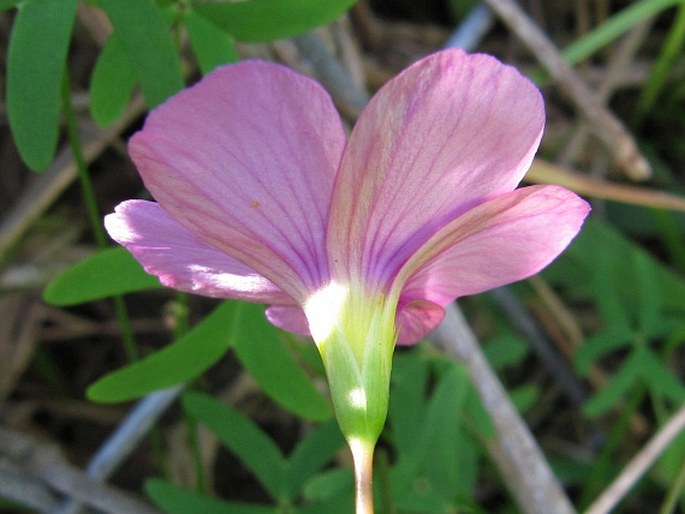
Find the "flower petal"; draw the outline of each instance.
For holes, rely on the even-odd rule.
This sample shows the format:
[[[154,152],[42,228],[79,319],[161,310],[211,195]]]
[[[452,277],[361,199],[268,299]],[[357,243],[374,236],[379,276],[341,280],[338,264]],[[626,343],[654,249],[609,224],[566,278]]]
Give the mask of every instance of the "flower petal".
[[[310,336],[309,323],[302,308],[298,305],[271,305],[266,310],[266,317],[272,324],[284,330],[305,336]]]
[[[351,266],[352,279],[384,285],[390,282],[402,263],[437,230],[450,220],[489,197],[513,190],[527,169],[537,148],[544,125],[544,108],[541,95],[534,85],[515,70],[488,56],[466,54],[459,50],[448,50],[433,55],[413,65],[383,87],[363,112],[354,128],[339,171],[334,192],[328,238],[335,275],[344,275]]]
[[[345,143],[345,135],[338,115],[327,93],[315,82],[280,65],[255,61],[243,61],[217,70],[153,111],[148,117],[143,130],[132,137],[129,149],[148,189],[165,210],[195,235],[249,266],[300,301],[329,276],[325,245],[325,231],[333,181]]]
[[[235,298],[258,302],[292,303],[292,299],[272,283],[243,264],[196,237],[177,222],[156,203],[140,200],[130,200],[118,205],[115,212],[105,217],[105,226],[111,237],[130,251],[148,273],[158,276],[164,285],[183,291],[218,298]]]
[[[410,301],[398,307],[397,316],[398,344],[404,345],[416,343],[440,324],[444,318],[445,312],[441,306],[429,301],[419,299]]]
[[[529,277],[546,266],[563,251],[578,232],[590,209],[586,202],[570,191],[558,186],[530,186],[503,195],[485,202],[458,218],[438,232],[409,260],[398,275],[396,287],[402,287],[400,301],[427,300],[443,307],[458,297],[477,293]]]
[[[423,300],[413,300],[400,305],[397,310],[396,319],[396,326],[399,333],[397,343],[401,345],[406,345],[418,342],[427,334],[437,327],[443,319],[445,314],[443,307],[434,303]],[[266,311],[266,317],[274,325],[284,330],[306,336],[311,335],[308,321],[302,308],[298,305],[287,305],[279,304],[269,306]]]

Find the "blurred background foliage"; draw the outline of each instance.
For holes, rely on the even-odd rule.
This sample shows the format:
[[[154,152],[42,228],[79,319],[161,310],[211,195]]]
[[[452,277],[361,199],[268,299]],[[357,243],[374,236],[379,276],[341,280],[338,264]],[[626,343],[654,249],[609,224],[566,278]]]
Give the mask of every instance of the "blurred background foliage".
[[[153,505],[169,513],[351,513],[353,488],[350,461],[332,416],[319,356],[311,343],[269,326],[260,306],[191,297],[165,290],[122,249],[109,247],[100,218],[122,199],[147,195],[125,151],[125,139],[141,125],[146,112],[217,66],[253,57],[277,60],[322,79],[348,123],[352,124],[364,97],[416,59],[442,48],[453,36],[471,36],[470,50],[492,53],[536,79],[547,99],[547,130],[539,158],[528,177],[532,182],[557,182],[577,190],[593,202],[593,217],[567,252],[539,276],[511,287],[460,301],[485,352],[579,511],[586,508],[685,401],[685,261],[683,175],[685,164],[685,2],[673,0],[610,1],[598,0],[524,1],[522,6],[597,99],[603,114],[621,121],[653,172],[638,183],[616,163],[617,148],[602,142],[566,86],[531,53],[525,38],[489,12],[481,23],[474,16],[486,5],[474,0],[248,0],[237,2],[178,0],[0,0],[0,54],[3,96],[0,141],[0,425],[21,440],[0,432],[0,456],[11,460],[18,439],[42,454],[48,442],[61,453],[42,461],[45,477],[31,468],[27,456],[0,470],[0,512],[68,510],[61,495],[74,496],[74,489],[46,478],[71,463],[86,483],[83,501],[92,506],[105,478],[135,513]],[[376,498],[380,513],[519,512],[492,451],[493,429],[466,368],[426,342],[398,350],[394,363],[390,412],[376,461]],[[675,439],[619,506],[619,512],[684,512],[685,435]],[[154,418],[154,427],[136,451],[118,449],[124,462],[96,472],[93,458],[136,401],[159,389],[182,399]],[[327,64],[344,75],[326,75]]]

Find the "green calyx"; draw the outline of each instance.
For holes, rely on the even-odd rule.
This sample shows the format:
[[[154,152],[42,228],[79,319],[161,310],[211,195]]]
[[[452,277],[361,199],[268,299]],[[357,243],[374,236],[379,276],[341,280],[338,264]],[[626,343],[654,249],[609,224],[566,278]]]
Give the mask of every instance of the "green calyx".
[[[370,445],[374,445],[382,430],[387,415],[389,384],[393,352],[396,340],[395,319],[397,302],[382,294],[366,294],[362,288],[352,288],[333,283],[315,294],[306,304],[305,310],[313,336],[323,360],[326,370],[337,419],[342,432],[348,440],[363,441]]]

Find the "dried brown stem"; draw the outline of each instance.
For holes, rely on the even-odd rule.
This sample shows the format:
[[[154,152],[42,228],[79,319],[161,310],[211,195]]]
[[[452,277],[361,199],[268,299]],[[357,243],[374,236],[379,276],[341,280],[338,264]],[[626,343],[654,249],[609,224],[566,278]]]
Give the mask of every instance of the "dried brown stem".
[[[107,513],[158,514],[157,510],[142,501],[111,486],[99,483],[65,460],[57,445],[42,443],[28,436],[5,427],[0,427],[0,473],[9,477],[28,488],[34,493],[31,498],[46,506],[51,503],[48,489],[42,489],[42,484],[62,494],[68,495],[90,506]]]
[[[652,18],[635,26],[622,40],[613,54],[607,66],[602,80],[597,89],[597,97],[604,105],[619,85],[626,74],[638,49],[648,34],[652,24]],[[560,158],[560,162],[567,164],[573,161],[585,145],[590,128],[586,123],[581,123],[570,142],[566,146]]]
[[[641,450],[630,462],[613,482],[595,501],[585,512],[585,514],[605,514],[612,511],[642,476],[653,464],[673,440],[677,436],[685,429],[685,404],[673,416],[661,429]]]
[[[574,71],[561,55],[557,48],[539,28],[513,0],[485,0],[485,2],[529,49],[541,64],[545,67],[559,87],[573,102],[583,116],[588,121],[593,132],[606,146],[613,156],[616,164],[629,177],[634,180],[643,180],[651,176],[651,166],[639,150],[635,141],[622,124],[611,112],[604,107],[597,96]]]
[[[446,308],[446,318],[433,335],[434,342],[448,354],[464,363],[468,369],[475,387],[487,412],[490,416],[496,431],[496,440],[491,442],[490,454],[495,461],[503,479],[522,510],[528,514],[571,514],[575,511],[548,465],[542,452],[522,419],[512,404],[505,390],[490,367],[474,335],[456,305],[451,305]]]
[[[525,181],[541,184],[557,184],[568,188],[582,195],[629,204],[683,212],[685,208],[685,197],[659,190],[650,189],[633,185],[627,185],[591,177],[587,175],[541,159],[535,159],[525,177]]]
[[[0,259],[16,243],[27,230],[76,178],[77,174],[77,169],[69,149],[65,148],[59,154],[48,170],[28,186],[14,206],[9,211],[0,225]],[[97,129],[93,127],[89,130],[84,130],[81,136],[83,143],[83,152],[88,163],[92,162],[96,158],[111,144],[119,138],[120,133],[128,127],[132,121],[143,113],[144,109],[142,98],[137,98],[132,103],[121,118],[114,125],[107,129]]]

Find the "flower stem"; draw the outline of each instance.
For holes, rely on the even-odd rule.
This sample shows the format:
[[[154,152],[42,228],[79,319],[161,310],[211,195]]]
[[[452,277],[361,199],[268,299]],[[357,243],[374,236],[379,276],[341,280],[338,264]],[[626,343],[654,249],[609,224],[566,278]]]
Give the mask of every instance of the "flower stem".
[[[66,125],[68,138],[73,157],[78,170],[78,174],[83,196],[86,206],[86,210],[94,238],[99,249],[107,248],[107,239],[101,222],[102,218],[98,206],[93,185],[90,176],[80,140],[75,112],[73,108],[68,75],[65,71],[62,84],[62,91],[63,109]],[[115,311],[121,330],[124,349],[130,361],[138,360],[138,352],[127,311],[126,305],[122,296],[118,295],[114,297]]]
[[[349,445],[352,453],[354,465],[356,505],[355,514],[373,514],[374,510],[372,481],[373,475],[373,462],[374,444],[358,439],[349,439]]]

